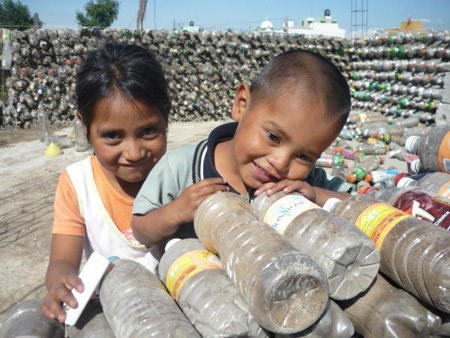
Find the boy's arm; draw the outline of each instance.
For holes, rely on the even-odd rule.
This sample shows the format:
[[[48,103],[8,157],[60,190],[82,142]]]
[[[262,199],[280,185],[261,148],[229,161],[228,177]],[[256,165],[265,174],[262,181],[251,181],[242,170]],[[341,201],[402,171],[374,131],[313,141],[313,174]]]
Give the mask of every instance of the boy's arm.
[[[220,191],[228,191],[225,182],[222,178],[208,178],[187,187],[178,197],[159,208],[154,209],[144,214],[134,213],[131,223],[134,237],[141,243],[147,246],[152,246],[157,244],[171,236],[178,230],[183,223],[193,222],[196,210],[201,203],[209,196]]]

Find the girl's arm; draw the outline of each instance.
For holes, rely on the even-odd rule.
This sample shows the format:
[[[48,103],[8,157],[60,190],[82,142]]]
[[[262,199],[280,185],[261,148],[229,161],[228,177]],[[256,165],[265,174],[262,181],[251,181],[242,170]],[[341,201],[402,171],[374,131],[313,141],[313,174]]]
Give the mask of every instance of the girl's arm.
[[[42,306],[42,310],[45,316],[52,319],[56,319],[63,323],[66,317],[62,307],[63,302],[75,309],[78,305],[70,290],[74,288],[81,293],[84,289],[83,283],[78,277],[79,268],[81,263],[84,237],[79,236],[54,234],[52,238],[51,250],[48,268],[45,281],[48,292],[45,298]]]

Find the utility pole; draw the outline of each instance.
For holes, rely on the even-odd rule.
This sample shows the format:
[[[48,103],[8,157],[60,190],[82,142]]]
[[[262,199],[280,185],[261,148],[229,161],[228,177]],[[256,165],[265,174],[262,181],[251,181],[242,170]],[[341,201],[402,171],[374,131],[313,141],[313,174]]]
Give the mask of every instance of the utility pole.
[[[147,0],[139,0],[139,8],[137,16],[137,30],[140,32],[142,29],[143,25],[143,21],[145,14],[147,2]]]

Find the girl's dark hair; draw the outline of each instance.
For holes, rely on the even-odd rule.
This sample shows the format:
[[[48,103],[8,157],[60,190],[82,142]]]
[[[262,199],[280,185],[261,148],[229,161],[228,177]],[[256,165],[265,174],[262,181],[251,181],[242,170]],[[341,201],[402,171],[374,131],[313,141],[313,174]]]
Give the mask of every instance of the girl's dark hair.
[[[168,94],[168,85],[163,73],[161,66],[152,53],[143,47],[132,45],[126,45],[114,43],[108,43],[98,49],[91,51],[77,75],[76,93],[78,109],[87,128],[89,137],[89,130],[93,117],[95,106],[100,99],[108,97],[118,92],[128,98],[158,108],[167,124],[170,107],[170,102]]]
[[[275,56],[264,68],[251,85],[250,89],[251,93],[251,99],[250,104],[255,105],[259,102],[265,99],[270,99],[280,94],[280,91],[299,86],[307,90],[312,96],[316,97],[322,101],[329,116],[340,122],[342,127],[347,119],[350,111],[351,101],[349,86],[343,75],[333,63],[318,53],[306,50],[296,49]]]

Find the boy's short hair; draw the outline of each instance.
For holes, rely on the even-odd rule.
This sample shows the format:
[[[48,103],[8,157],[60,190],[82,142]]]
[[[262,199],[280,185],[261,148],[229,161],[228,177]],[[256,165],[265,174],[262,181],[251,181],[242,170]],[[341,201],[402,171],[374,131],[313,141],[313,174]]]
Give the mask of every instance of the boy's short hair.
[[[299,86],[305,89],[314,96],[321,100],[325,107],[327,116],[336,118],[343,126],[348,117],[351,105],[351,100],[349,86],[343,75],[333,63],[321,55],[307,50],[297,49],[277,55],[266,65],[258,76],[252,83],[250,87],[251,97],[250,104],[253,106],[265,99],[269,99],[273,98],[283,90],[290,87]]]

